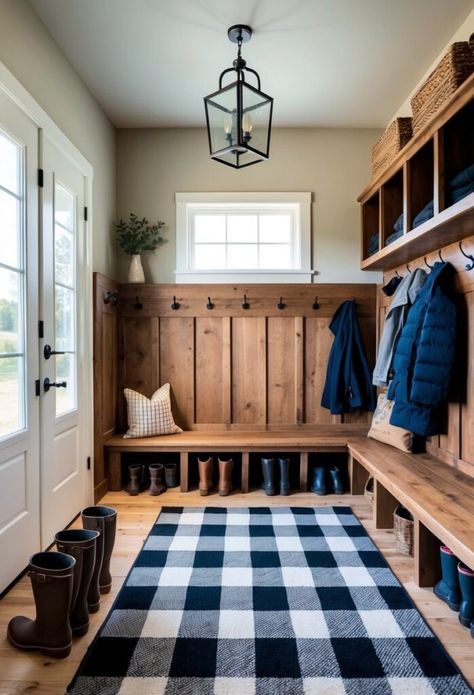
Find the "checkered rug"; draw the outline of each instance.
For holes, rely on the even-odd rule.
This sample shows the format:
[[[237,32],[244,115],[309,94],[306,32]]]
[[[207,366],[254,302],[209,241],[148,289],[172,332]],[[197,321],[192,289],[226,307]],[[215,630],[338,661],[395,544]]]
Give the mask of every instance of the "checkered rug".
[[[165,507],[152,529],[112,609],[68,690],[75,695],[431,695],[467,695],[472,692],[428,627],[349,507],[297,508],[187,508]]]

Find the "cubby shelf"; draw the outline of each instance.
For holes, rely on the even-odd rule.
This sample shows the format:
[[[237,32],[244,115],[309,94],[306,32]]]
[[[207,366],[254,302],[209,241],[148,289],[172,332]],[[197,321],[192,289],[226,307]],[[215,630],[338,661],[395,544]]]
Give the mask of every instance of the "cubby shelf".
[[[441,247],[461,240],[470,235],[474,226],[474,192],[452,204],[450,198],[455,195],[453,178],[467,167],[474,164],[474,74],[457,89],[457,91],[425,128],[417,134],[401,151],[387,169],[366,188],[358,199],[361,204],[361,269],[366,270],[388,270],[418,257],[437,250]],[[428,203],[432,203],[432,217],[414,227],[415,218]],[[393,232],[396,221],[403,232],[400,237],[386,246],[386,241]],[[372,236],[378,233],[378,249],[369,256],[369,248],[373,249]]]

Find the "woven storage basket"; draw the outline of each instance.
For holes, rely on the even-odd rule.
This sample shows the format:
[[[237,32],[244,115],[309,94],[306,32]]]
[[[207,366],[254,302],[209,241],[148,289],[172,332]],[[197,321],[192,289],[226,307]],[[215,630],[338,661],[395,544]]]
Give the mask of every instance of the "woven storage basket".
[[[364,491],[364,495],[365,497],[368,501],[371,508],[373,508],[374,490],[374,481],[373,477],[369,477],[365,485]]]
[[[451,45],[448,51],[434,70],[412,98],[411,103],[413,115],[413,134],[419,132],[436,114],[439,110],[451,97],[459,87],[474,71],[474,41],[472,36],[469,42],[457,42]]]
[[[396,544],[400,552],[406,555],[413,555],[414,520],[410,512],[400,505],[395,510],[393,515],[394,519],[394,524],[393,528],[395,536]]]
[[[390,165],[398,152],[405,146],[412,136],[412,119],[409,117],[396,118],[388,127],[372,149],[372,174],[373,178]]]

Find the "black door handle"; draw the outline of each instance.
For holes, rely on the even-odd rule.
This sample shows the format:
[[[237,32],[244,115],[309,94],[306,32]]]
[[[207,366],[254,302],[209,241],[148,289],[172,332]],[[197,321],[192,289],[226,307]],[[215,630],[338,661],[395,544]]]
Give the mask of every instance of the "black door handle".
[[[67,383],[66,381],[56,382],[51,382],[49,378],[47,377],[46,376],[43,383],[44,391],[47,392],[53,387],[58,388],[65,388],[67,387]]]
[[[45,360],[49,360],[52,355],[61,355],[66,353],[63,351],[57,351],[53,350],[51,346],[49,344],[45,344],[43,352]]]

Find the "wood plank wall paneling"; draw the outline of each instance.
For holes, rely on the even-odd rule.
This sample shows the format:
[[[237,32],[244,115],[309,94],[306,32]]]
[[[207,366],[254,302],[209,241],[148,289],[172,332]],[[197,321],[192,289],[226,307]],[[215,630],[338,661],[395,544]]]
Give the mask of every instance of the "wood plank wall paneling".
[[[96,501],[102,497],[108,490],[108,482],[103,453],[103,443],[112,436],[116,429],[118,420],[118,406],[120,400],[118,396],[118,307],[112,303],[103,303],[108,292],[118,291],[118,284],[111,280],[99,274],[94,274],[93,282],[94,296],[94,407],[94,496]]]
[[[428,451],[448,464],[474,477],[474,306],[474,270],[466,270],[467,259],[461,253],[458,242],[440,249],[442,259],[451,263],[455,270],[455,289],[458,295],[459,323],[459,333],[458,356],[456,367],[455,387],[446,408],[444,433],[431,439],[427,445]],[[386,311],[392,299],[378,291],[378,335],[381,332]],[[403,276],[407,271],[406,265],[402,265],[384,273],[384,283],[389,281],[396,271]],[[462,247],[466,252],[474,255],[474,235],[463,240]],[[409,262],[409,268],[422,267],[428,270],[424,257],[422,257]],[[426,256],[426,261],[431,265],[440,259],[437,251]]]
[[[362,332],[368,353],[372,360],[375,350],[375,319],[376,285],[300,285],[122,285],[119,289],[119,333],[120,337],[119,394],[124,387],[134,388],[150,396],[159,385],[169,380],[172,387],[172,404],[176,422],[185,429],[252,429],[295,428],[342,421],[320,406],[332,336],[329,327],[330,320],[342,301],[353,297],[357,303]],[[119,395],[119,414],[117,429],[122,430],[127,426],[124,398]],[[283,291],[285,309],[276,308]],[[181,307],[177,310],[171,309],[174,295]],[[244,293],[250,305],[248,310],[242,309]],[[207,310],[208,295],[216,307]],[[319,308],[311,308],[317,295]],[[367,422],[369,416],[364,412],[362,419]],[[137,309],[137,295],[142,308]]]

